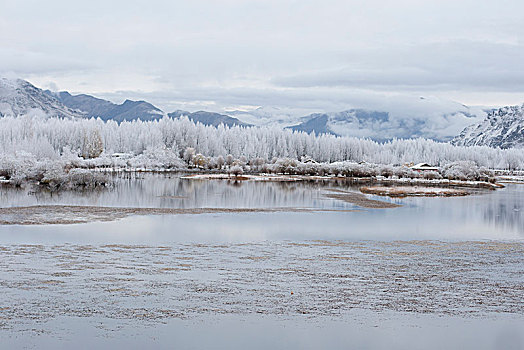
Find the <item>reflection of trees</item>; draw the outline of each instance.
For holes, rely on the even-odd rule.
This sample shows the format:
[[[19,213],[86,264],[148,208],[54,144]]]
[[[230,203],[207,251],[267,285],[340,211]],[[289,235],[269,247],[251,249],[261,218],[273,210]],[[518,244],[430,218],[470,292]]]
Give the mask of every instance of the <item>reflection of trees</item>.
[[[232,179],[234,180],[230,180],[226,183],[229,185],[235,187],[241,187],[243,183],[243,181],[236,180]]]
[[[267,207],[310,207],[319,205],[325,206],[329,201],[314,204],[314,200],[319,197],[319,189],[334,186],[332,182],[324,184],[320,182],[265,182],[225,180],[185,180],[178,178],[164,179],[158,175],[148,179],[156,185],[150,184],[148,180],[144,181],[148,187],[159,186],[158,183],[167,182],[171,184],[163,189],[163,191],[157,190],[157,195],[165,199],[159,205],[165,207],[178,207],[182,208],[201,207],[250,207],[254,208]],[[147,197],[151,194],[142,193]]]
[[[339,208],[352,205],[326,200],[321,194],[326,190],[332,188],[354,191],[361,187],[362,183],[353,183],[344,179],[291,182],[268,182],[221,180],[184,180],[175,175],[146,174],[139,180],[117,182],[113,191],[102,193],[97,200],[102,205],[184,208],[207,207],[248,207],[252,208],[273,207],[310,207],[329,208],[335,205]],[[509,230],[520,230],[524,235],[524,185],[508,185],[509,188],[462,198],[429,199],[425,198],[412,199],[420,203],[414,207],[427,207],[430,217],[438,216],[443,220],[455,220],[473,222],[482,222]],[[410,206],[409,201],[404,204],[406,208]],[[419,211],[417,215],[426,215]]]
[[[483,207],[483,218],[488,222],[497,226],[510,229],[515,229],[519,230],[521,234],[524,234],[524,186],[508,184],[508,188],[499,191],[488,197],[490,198]]]
[[[130,176],[116,176],[114,186],[106,190],[77,192],[71,191],[52,193],[4,187],[0,187],[0,203],[4,206],[16,206],[40,204],[61,204],[130,207],[198,208],[209,207],[250,208],[284,207],[353,208],[353,205],[324,198],[322,194],[329,188],[357,191],[361,185],[342,180],[291,182],[259,182],[251,181],[237,182],[226,180],[182,180],[178,174],[142,174],[138,177]],[[524,185],[509,185],[506,189],[459,198],[412,198],[404,200],[404,208],[396,212],[381,211],[372,213],[378,218],[391,221],[393,216],[404,215],[408,216],[410,222],[435,223],[429,230],[445,229],[451,225],[463,223],[480,224],[486,228],[499,228],[503,231],[512,232],[516,231],[524,235]]]

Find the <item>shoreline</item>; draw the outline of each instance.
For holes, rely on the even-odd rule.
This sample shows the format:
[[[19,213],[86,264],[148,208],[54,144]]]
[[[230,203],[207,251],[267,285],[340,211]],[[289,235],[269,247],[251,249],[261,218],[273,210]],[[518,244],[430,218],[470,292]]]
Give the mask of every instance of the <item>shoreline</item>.
[[[0,225],[53,225],[57,224],[64,225],[114,221],[126,218],[130,216],[159,215],[188,215],[211,214],[266,213],[301,213],[324,212],[354,212],[359,210],[313,208],[291,207],[259,208],[151,208],[129,207],[90,206],[74,205],[33,205],[31,206],[21,206],[0,208]]]
[[[222,173],[202,173],[200,174],[193,174],[182,176],[181,179],[194,180],[218,180],[241,181],[268,181],[283,182],[306,181],[321,181],[325,180],[338,181],[347,181],[351,183],[360,183],[364,184],[371,183],[397,184],[402,185],[410,185],[441,186],[458,187],[481,188],[493,190],[500,188],[504,188],[504,185],[498,183],[493,183],[482,181],[466,181],[442,179],[400,178],[387,178],[382,176],[370,177],[354,177],[303,175],[269,174],[264,173],[256,174],[246,174],[238,176]]]

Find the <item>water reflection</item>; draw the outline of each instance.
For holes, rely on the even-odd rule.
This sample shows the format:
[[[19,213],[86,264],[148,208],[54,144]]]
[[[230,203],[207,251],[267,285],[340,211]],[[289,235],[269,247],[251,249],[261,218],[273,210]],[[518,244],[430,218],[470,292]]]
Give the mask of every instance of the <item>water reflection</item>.
[[[4,207],[43,204],[55,204],[132,207],[191,208],[215,207],[222,208],[256,208],[289,207],[332,209],[360,209],[356,212],[322,213],[285,213],[221,214],[132,217],[117,222],[74,225],[76,236],[71,235],[71,226],[33,227],[0,227],[0,234],[7,232],[11,235],[0,235],[0,240],[9,241],[27,234],[28,240],[41,236],[42,232],[52,231],[58,240],[93,240],[117,242],[133,241],[137,243],[148,242],[195,241],[243,241],[277,239],[301,240],[306,239],[337,239],[348,240],[371,239],[385,240],[398,239],[438,239],[463,240],[486,239],[505,240],[524,239],[524,185],[508,184],[506,188],[495,191],[481,191],[468,197],[446,198],[417,198],[389,199],[373,196],[369,197],[403,204],[401,208],[387,209],[365,209],[339,200],[326,198],[323,194],[331,188],[358,190],[358,186],[343,182],[238,182],[223,180],[186,180],[174,175],[159,175],[147,174],[139,179],[117,179],[115,186],[110,190],[84,193],[78,192],[67,192],[56,194],[2,188],[0,192],[0,205]]]
[[[524,185],[509,185],[509,188],[500,191],[487,198],[489,204],[483,207],[483,213],[485,220],[497,226],[507,228],[505,229],[519,228],[524,231]]]
[[[195,180],[181,179],[180,176],[147,174],[138,179],[116,178],[113,189],[90,192],[68,192],[52,193],[28,189],[20,190],[5,187],[0,193],[0,202],[2,207],[15,206],[53,204],[142,207],[181,208],[200,208],[204,207],[237,208],[299,207],[338,208],[355,208],[350,204],[322,197],[322,192],[329,188],[344,186],[343,184],[330,181],[326,182],[242,182],[230,180]]]

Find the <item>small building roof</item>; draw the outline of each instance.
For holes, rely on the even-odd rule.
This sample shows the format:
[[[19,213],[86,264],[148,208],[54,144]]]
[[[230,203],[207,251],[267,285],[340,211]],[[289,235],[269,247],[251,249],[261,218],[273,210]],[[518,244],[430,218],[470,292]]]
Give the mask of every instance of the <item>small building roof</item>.
[[[427,163],[419,163],[410,167],[411,169],[418,170],[432,170],[436,171],[439,169],[436,167],[434,167],[430,165]]]
[[[111,157],[116,158],[127,158],[125,157],[129,158],[133,156],[133,154],[129,153],[117,153],[119,152],[111,154]]]

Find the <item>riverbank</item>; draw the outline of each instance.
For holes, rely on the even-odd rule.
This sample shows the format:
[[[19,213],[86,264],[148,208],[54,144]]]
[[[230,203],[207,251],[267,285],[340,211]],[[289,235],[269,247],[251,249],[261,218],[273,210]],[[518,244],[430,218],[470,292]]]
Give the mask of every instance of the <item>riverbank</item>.
[[[360,183],[364,184],[373,183],[381,183],[394,185],[433,186],[460,187],[477,188],[481,188],[493,190],[504,187],[502,184],[483,181],[466,181],[443,179],[406,178],[377,176],[373,177],[353,177],[331,176],[295,175],[286,175],[282,174],[278,175],[270,174],[246,174],[237,176],[223,173],[206,173],[202,174],[193,174],[182,176],[181,179],[194,180],[218,180],[241,181],[266,181],[283,182],[306,181],[347,181],[353,183]]]

